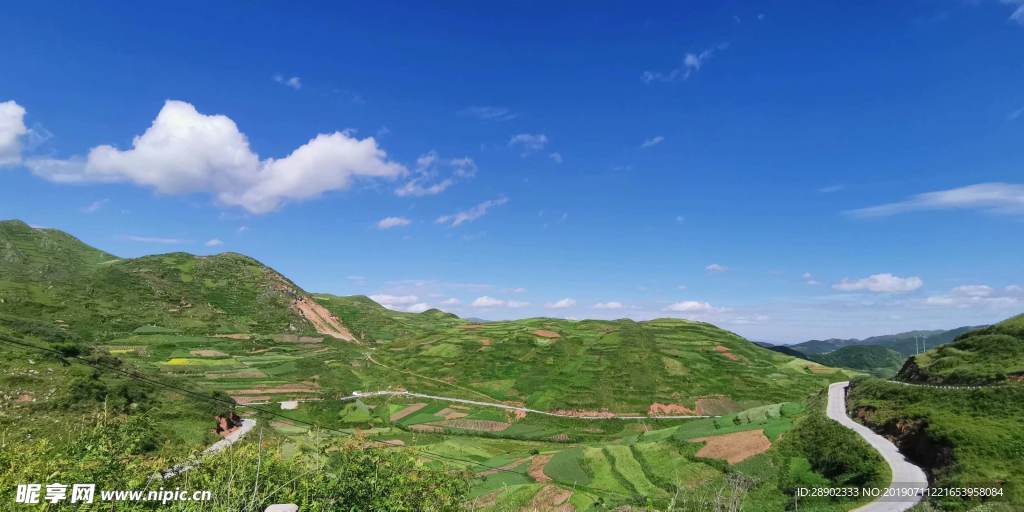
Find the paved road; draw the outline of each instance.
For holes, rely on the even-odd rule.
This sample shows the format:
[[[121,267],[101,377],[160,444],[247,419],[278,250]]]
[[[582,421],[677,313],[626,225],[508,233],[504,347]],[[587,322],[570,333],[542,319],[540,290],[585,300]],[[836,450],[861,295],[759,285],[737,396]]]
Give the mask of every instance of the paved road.
[[[648,419],[682,419],[715,418],[720,416],[681,415],[677,416],[659,416],[633,415],[627,416],[614,414],[595,416],[582,416],[544,411],[500,403],[475,401],[450,397],[437,396],[405,391],[388,391],[360,392],[356,391],[351,396],[339,398],[339,401],[352,400],[365,397],[384,396],[397,396],[416,397],[434,400],[461,403],[488,407],[492,407],[515,411],[520,410],[531,413],[549,416],[589,420],[607,420],[612,419],[625,420]]]
[[[829,386],[827,413],[828,417],[855,432],[868,442],[885,460],[891,469],[892,480],[887,492],[896,497],[881,497],[870,503],[851,512],[902,512],[909,509],[921,501],[923,493],[927,487],[927,479],[923,470],[909,462],[890,441],[850,418],[846,410],[846,392],[849,382],[837,382]]]
[[[244,437],[256,426],[256,419],[243,419],[240,427],[223,438],[206,448],[202,453],[203,456],[219,452],[229,447]],[[160,475],[163,479],[168,479],[189,471],[201,463],[198,459],[187,463],[183,463],[161,472]]]

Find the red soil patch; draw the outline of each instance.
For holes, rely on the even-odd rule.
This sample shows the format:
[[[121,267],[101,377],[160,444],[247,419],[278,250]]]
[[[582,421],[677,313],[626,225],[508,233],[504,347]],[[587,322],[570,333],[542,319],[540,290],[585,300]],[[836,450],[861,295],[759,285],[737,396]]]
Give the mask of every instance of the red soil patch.
[[[572,495],[572,491],[553,485],[546,485],[534,495],[529,505],[523,510],[553,512],[575,512],[575,508],[569,501]]]
[[[17,403],[28,403],[33,401],[33,395],[28,392],[24,392],[19,395],[15,401]]]
[[[706,444],[695,454],[699,457],[724,460],[731,464],[735,464],[768,450],[771,446],[771,442],[764,434],[763,429],[690,439],[693,442],[702,442]]]
[[[302,297],[292,302],[292,308],[299,312],[306,320],[310,322],[319,333],[323,334],[347,341],[356,341],[356,339],[348,329],[332,314],[325,308],[308,297]]]
[[[697,414],[700,415],[714,416],[727,414],[741,410],[740,406],[733,400],[726,396],[721,396],[717,397],[709,397],[697,399],[696,404]]]
[[[268,402],[272,397],[268,395],[254,395],[244,396],[230,395],[237,403],[241,405],[245,405],[254,403],[259,402]]]
[[[551,339],[557,339],[562,336],[558,333],[553,331],[547,330],[536,330],[531,334],[541,337]]]
[[[399,421],[405,417],[410,415],[423,408],[428,404],[424,403],[416,403],[408,406],[394,413],[390,414],[390,421],[395,422]]]
[[[578,417],[600,417],[607,418],[614,417],[616,414],[604,409],[598,411],[590,410],[562,409],[557,409],[551,412],[555,413],[555,414]]]
[[[543,471],[544,466],[551,460],[552,455],[537,455],[532,458],[531,463],[526,473],[537,482],[546,482],[551,481],[551,478],[546,475]]]
[[[720,345],[716,345],[714,349],[717,352],[721,354],[728,359],[732,361],[736,361],[738,360],[737,356],[732,353],[728,348]]]
[[[513,411],[515,421],[519,421],[526,418],[528,411],[527,411],[523,409],[515,409],[517,410]]]
[[[481,338],[479,343],[483,346],[490,346],[493,344],[493,340],[488,338]]]
[[[318,391],[321,387],[315,383],[307,383],[305,384],[287,384],[274,387],[259,387],[251,389],[233,390],[231,395],[277,394],[292,393],[309,393]]]
[[[692,415],[696,412],[680,404],[667,404],[653,403],[648,410],[648,416],[658,416],[663,415],[667,416],[676,415]]]

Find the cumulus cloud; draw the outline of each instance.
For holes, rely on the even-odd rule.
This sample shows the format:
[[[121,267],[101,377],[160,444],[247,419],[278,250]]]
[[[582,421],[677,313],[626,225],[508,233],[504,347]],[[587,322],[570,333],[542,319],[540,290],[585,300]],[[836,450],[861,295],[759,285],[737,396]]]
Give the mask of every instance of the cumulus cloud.
[[[525,301],[509,300],[506,303],[507,306],[511,308],[520,308],[528,306],[530,303]]]
[[[661,143],[665,140],[665,137],[659,135],[652,138],[644,140],[640,147],[647,148],[652,147]]]
[[[487,214],[492,207],[503,205],[508,202],[508,198],[499,198],[497,199],[485,201],[467,210],[452,214],[444,215],[436,219],[435,223],[442,224],[450,224],[453,228],[465,223],[474,221]]]
[[[683,58],[681,65],[666,72],[645,71],[641,77],[645,83],[660,82],[672,82],[688,80],[692,76],[701,70],[706,63],[718,52],[728,48],[728,43],[720,43],[697,53],[686,53]]]
[[[728,267],[717,263],[713,263],[706,266],[705,269],[707,272],[721,273],[728,271]]]
[[[526,156],[532,153],[543,150],[549,141],[545,134],[534,134],[522,133],[513,136],[507,144],[511,147],[516,147],[520,148],[522,152],[522,156]]]
[[[842,279],[839,283],[834,284],[833,288],[840,291],[868,291],[878,293],[899,293],[908,292],[916,290],[922,286],[923,282],[920,278],[915,276],[907,277],[901,277],[888,273],[881,273],[872,275],[864,278],[852,280],[847,278]]]
[[[410,219],[403,217],[386,217],[377,222],[376,227],[383,230],[398,227],[408,226],[412,222]]]
[[[975,184],[963,187],[914,195],[906,200],[853,210],[845,213],[855,217],[885,217],[909,212],[929,210],[974,209],[996,214],[1015,215],[1024,214],[1024,184],[996,183]]]
[[[454,298],[449,298],[441,302],[442,305],[452,306],[456,306],[461,304],[461,301],[459,299],[452,297]]]
[[[14,101],[8,101],[0,102],[0,166],[17,164],[21,162],[22,138],[29,132],[24,123],[25,109]]]
[[[282,159],[269,158],[262,160],[250,149],[248,140],[231,119],[222,115],[203,115],[187,102],[168,100],[148,129],[133,140],[131,149],[123,150],[107,145],[93,147],[85,158],[28,160],[27,165],[35,174],[55,182],[125,182],[152,188],[163,194],[213,193],[221,204],[243,207],[254,215],[274,211],[285,202],[309,199],[329,191],[346,189],[355,178],[393,178],[407,173],[405,167],[390,160],[372,137],[359,140],[341,132],[318,135]]]
[[[709,313],[718,311],[720,310],[707,302],[689,300],[685,301],[677,302],[664,307],[664,311],[674,312],[695,313]]]
[[[214,238],[216,239],[211,239],[207,241],[204,245],[207,247],[216,247],[221,246],[225,243],[221,240],[219,239]]]
[[[801,276],[805,283],[812,286],[820,285],[820,282],[815,279],[811,273],[805,272]]]
[[[615,310],[622,309],[625,307],[621,302],[613,301],[607,302],[601,302],[594,304],[593,309],[611,310]]]
[[[401,295],[379,294],[375,294],[368,297],[372,300],[390,309],[399,309],[403,306],[408,306],[416,304],[419,302],[419,297],[415,295]]]
[[[299,90],[302,86],[300,77],[294,76],[290,77],[286,77],[280,74],[276,74],[273,78],[274,81],[278,83],[294,89]]]
[[[471,106],[459,112],[459,116],[472,117],[484,121],[508,121],[516,118],[519,114],[513,113],[509,108],[498,106]]]
[[[472,307],[483,308],[503,306],[507,303],[503,300],[488,296],[482,296],[475,299],[471,304]]]
[[[552,303],[545,304],[545,307],[549,309],[563,309],[570,308],[576,306],[576,301],[571,298],[564,298]]]
[[[440,194],[453,185],[459,180],[473,177],[477,171],[477,166],[472,158],[467,157],[448,159],[442,159],[436,151],[433,150],[418,157],[411,178],[400,187],[395,190],[395,194],[401,197],[416,197]]]
[[[404,311],[415,313],[421,313],[432,308],[428,303],[416,303],[407,307]]]

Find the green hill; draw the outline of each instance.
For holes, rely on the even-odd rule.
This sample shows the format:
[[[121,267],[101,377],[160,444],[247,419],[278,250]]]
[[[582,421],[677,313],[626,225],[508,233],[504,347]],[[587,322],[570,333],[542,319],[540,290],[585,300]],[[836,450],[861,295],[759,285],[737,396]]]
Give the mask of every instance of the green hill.
[[[850,409],[858,420],[894,440],[904,454],[927,470],[935,486],[945,488],[1001,488],[1004,496],[994,499],[986,510],[1002,511],[1021,510],[1024,503],[1024,439],[1020,427],[1024,412],[1024,314],[992,326],[961,335],[956,341],[907,360],[896,377],[904,383],[897,383],[876,379],[857,379],[852,384],[848,396]],[[948,496],[931,498],[932,504],[942,510],[972,510],[986,500],[978,498],[960,498]]]
[[[907,382],[950,385],[971,385],[1001,383],[1011,379],[1024,380],[1024,314],[989,327],[962,335],[954,342],[909,359],[899,372],[897,378]]]
[[[879,377],[892,377],[903,365],[905,357],[899,353],[886,347],[871,345],[846,346],[825,354],[809,356],[812,360],[829,366],[847,368],[863,371]]]
[[[891,349],[906,357],[919,353],[919,347],[934,348],[951,342],[961,335],[985,327],[983,326],[966,326],[947,330],[917,330],[894,334],[877,336],[861,339],[852,338],[848,339],[835,338],[823,340],[812,340],[787,346],[807,355],[825,354],[849,346],[879,346]]]

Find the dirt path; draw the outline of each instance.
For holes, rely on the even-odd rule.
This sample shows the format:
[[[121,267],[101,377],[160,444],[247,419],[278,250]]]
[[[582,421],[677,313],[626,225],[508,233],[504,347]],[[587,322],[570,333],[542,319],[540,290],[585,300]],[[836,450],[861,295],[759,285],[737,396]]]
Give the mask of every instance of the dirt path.
[[[903,512],[913,507],[919,503],[928,486],[927,477],[921,468],[909,462],[890,441],[877,434],[867,427],[856,422],[847,415],[846,406],[846,391],[849,385],[849,381],[833,383],[829,386],[827,412],[828,417],[856,433],[871,445],[883,458],[891,469],[892,479],[888,489],[885,493],[898,497],[878,499],[854,510],[853,512]]]
[[[401,373],[404,373],[415,377],[445,385],[457,389],[471,393],[492,400],[497,401],[495,398],[480,392],[467,388],[446,382],[442,380],[430,377],[407,370],[402,369],[389,366],[379,362],[373,358],[370,353],[365,354],[367,360],[372,363],[387,369]]]
[[[514,411],[521,411],[548,416],[589,420],[615,420],[678,419],[716,418],[721,416],[699,415],[665,416],[627,415],[616,415],[610,412],[606,415],[592,416],[557,413],[510,405],[502,403],[476,401],[451,397],[447,397],[404,391],[384,391],[364,392],[356,391],[350,396],[340,398],[339,401],[345,401],[377,396],[398,396],[422,398],[433,400],[452,402],[487,407],[492,407]]]

